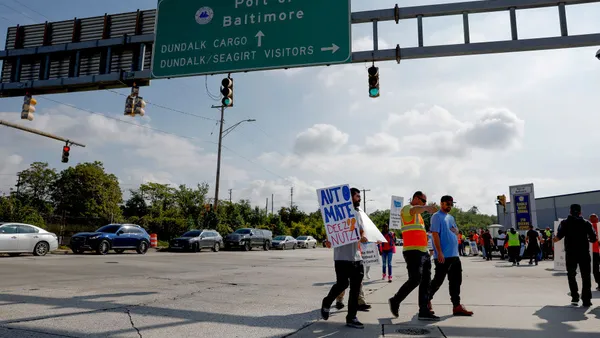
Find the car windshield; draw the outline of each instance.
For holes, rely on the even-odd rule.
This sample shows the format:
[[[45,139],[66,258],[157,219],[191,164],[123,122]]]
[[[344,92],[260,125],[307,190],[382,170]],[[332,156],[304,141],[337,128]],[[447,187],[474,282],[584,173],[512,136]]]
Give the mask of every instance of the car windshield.
[[[122,227],[119,225],[106,225],[108,226],[104,226],[98,229],[96,232],[107,233],[115,233]]]
[[[308,238],[305,236],[301,236],[296,239],[298,240],[305,240]]]
[[[251,230],[249,229],[239,229],[234,232],[237,234],[250,234],[251,232]]]
[[[278,236],[273,239],[275,240],[284,240],[287,238],[284,236]]]
[[[196,237],[200,236],[201,232],[199,231],[189,231],[185,233],[180,237]]]

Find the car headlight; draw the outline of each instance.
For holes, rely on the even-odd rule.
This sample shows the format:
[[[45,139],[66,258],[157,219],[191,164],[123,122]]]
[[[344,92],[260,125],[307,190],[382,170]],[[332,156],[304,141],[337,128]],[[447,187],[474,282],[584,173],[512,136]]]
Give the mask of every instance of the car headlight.
[[[92,239],[96,239],[100,237],[100,235],[94,235],[96,236],[92,236],[87,239],[89,239],[94,240]]]

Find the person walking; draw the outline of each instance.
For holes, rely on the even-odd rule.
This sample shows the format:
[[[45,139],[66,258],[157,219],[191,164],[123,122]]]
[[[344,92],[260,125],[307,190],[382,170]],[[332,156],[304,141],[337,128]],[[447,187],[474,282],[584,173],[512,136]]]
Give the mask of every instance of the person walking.
[[[509,262],[513,262],[513,266],[520,264],[520,247],[521,247],[519,235],[513,227],[507,234],[508,241],[508,250]]]
[[[595,281],[597,284],[596,290],[600,292],[600,250],[599,243],[597,240],[593,245],[593,255],[592,259],[593,269],[593,274]],[[598,239],[598,224],[599,220],[597,214],[592,214],[589,218]]]
[[[499,230],[498,233],[499,233],[497,241],[497,246],[500,252],[501,257],[501,261],[505,259],[505,243],[506,235],[503,230]]]
[[[538,264],[538,256],[540,252],[540,244],[541,236],[539,232],[534,229],[533,225],[529,225],[529,230],[526,235],[526,240],[527,254],[530,258],[529,265],[532,265],[534,260],[536,267]]]
[[[465,256],[464,245],[464,236],[462,232],[463,231],[459,231],[458,238],[458,246],[459,256]]]
[[[438,209],[434,206],[427,206],[427,197],[423,192],[418,191],[413,194],[410,204],[405,206],[401,209],[402,225],[401,229],[404,243],[403,248],[403,254],[408,273],[408,280],[403,284],[395,295],[388,300],[391,313],[397,318],[399,315],[399,309],[400,305],[415,288],[419,287],[419,309],[418,318],[421,320],[439,320],[439,318],[432,313],[428,306],[429,302],[429,289],[431,277],[431,259],[428,249],[427,233],[424,220],[421,214],[424,212],[435,213]]]
[[[566,259],[566,265],[571,298],[571,305],[578,306],[580,298],[576,276],[578,266],[581,272],[582,286],[581,298],[584,307],[588,307],[592,306],[591,300],[592,296],[591,289],[591,261],[589,243],[593,243],[597,242],[597,236],[593,229],[592,224],[581,217],[581,206],[573,203],[570,207],[570,215],[564,220],[560,224],[554,240],[555,243],[565,238],[564,244]]]
[[[441,197],[440,210],[431,217],[431,229],[434,245],[435,275],[431,284],[429,295],[429,308],[431,309],[431,301],[436,292],[438,291],[447,275],[448,277],[450,295],[453,306],[453,316],[472,316],[473,312],[467,310],[461,303],[460,292],[462,281],[462,266],[459,255],[457,243],[458,228],[453,216],[449,214],[454,204],[452,197],[448,195]]]
[[[484,257],[487,261],[491,261],[492,259],[492,255],[493,239],[491,234],[490,233],[489,229],[486,229],[482,235],[481,237],[483,242],[484,253]]]
[[[359,242],[354,242],[334,248],[334,264],[336,276],[336,282],[332,287],[327,296],[322,300],[321,309],[321,315],[324,320],[329,319],[330,309],[332,304],[346,288],[350,287],[348,303],[348,312],[346,318],[346,325],[350,327],[363,329],[365,327],[356,317],[358,309],[358,300],[364,275],[364,269]],[[355,212],[357,223],[357,231],[359,235],[361,244],[369,242],[365,235],[362,221],[359,213]],[[361,200],[360,191],[356,188],[351,188],[351,195],[355,211],[359,208]],[[326,244],[329,248],[332,244],[327,241]]]
[[[382,280],[388,278],[388,282],[391,283],[392,281],[392,258],[396,251],[396,237],[394,232],[390,231],[389,226],[386,222],[383,227],[383,231],[384,237],[387,242],[381,243],[379,246],[380,252],[382,259]],[[386,266],[387,268],[387,275],[386,272]]]

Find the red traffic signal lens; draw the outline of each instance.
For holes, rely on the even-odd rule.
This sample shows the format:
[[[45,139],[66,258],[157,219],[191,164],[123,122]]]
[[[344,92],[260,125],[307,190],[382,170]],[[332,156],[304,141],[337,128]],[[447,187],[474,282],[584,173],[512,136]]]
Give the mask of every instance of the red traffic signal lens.
[[[68,146],[64,146],[63,149],[64,152],[69,152],[70,151],[70,147]]]

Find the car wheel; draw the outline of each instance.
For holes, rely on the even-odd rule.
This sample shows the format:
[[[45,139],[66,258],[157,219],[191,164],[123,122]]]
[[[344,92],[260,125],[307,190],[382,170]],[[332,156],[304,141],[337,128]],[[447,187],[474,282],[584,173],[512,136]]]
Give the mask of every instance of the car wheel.
[[[105,240],[104,240],[100,242],[96,250],[96,253],[100,255],[106,255],[110,249],[110,244]]]
[[[198,243],[193,243],[191,249],[192,252],[197,253],[201,251],[200,244]]]
[[[121,254],[124,253],[125,250],[123,249],[114,249],[114,250],[117,254]]]
[[[293,246],[293,250],[296,250],[297,245],[295,243]]]
[[[214,252],[219,252],[220,248],[220,243],[218,242],[216,242],[213,247],[212,250]]]
[[[266,251],[269,251],[270,247],[270,242],[266,241],[263,248],[265,252]]]
[[[282,250],[286,250],[286,246],[285,243],[281,245]]]
[[[148,251],[148,247],[149,247],[147,242],[145,241],[141,241],[136,250],[138,254],[144,254]]]
[[[313,249],[316,249],[317,246],[316,243],[313,245]]]
[[[48,253],[50,248],[48,243],[46,242],[40,242],[35,245],[33,253],[36,256],[44,256]]]
[[[251,246],[249,242],[246,242],[243,248],[244,248],[244,251],[249,251],[251,250]]]

